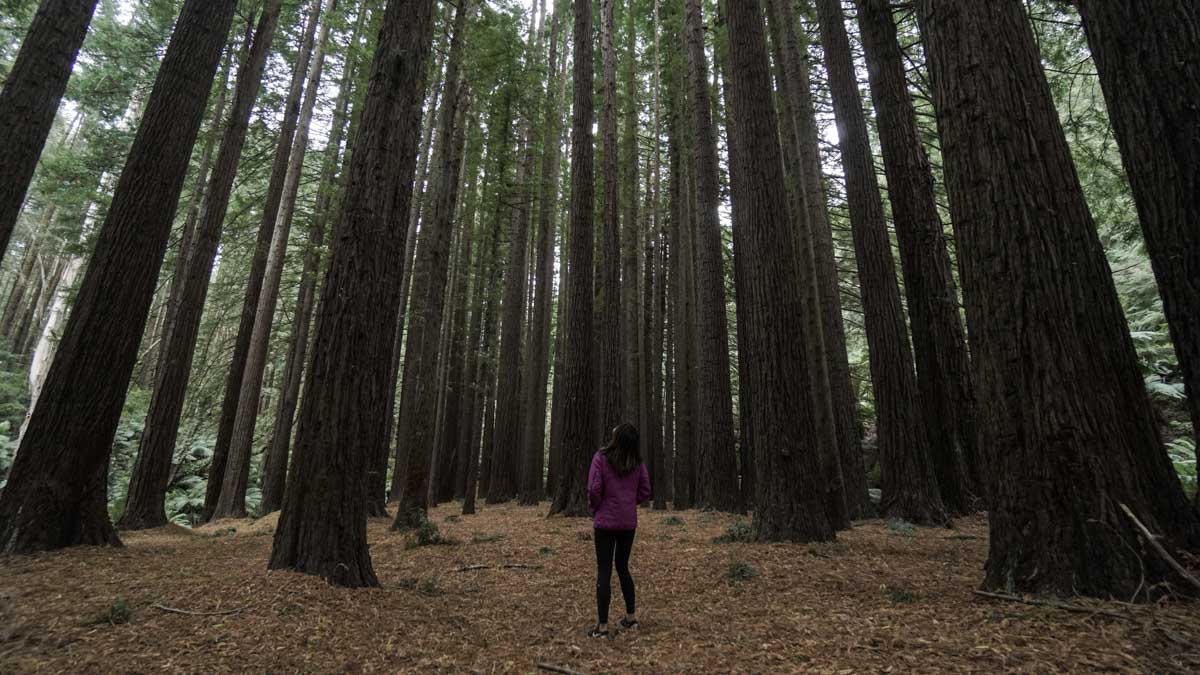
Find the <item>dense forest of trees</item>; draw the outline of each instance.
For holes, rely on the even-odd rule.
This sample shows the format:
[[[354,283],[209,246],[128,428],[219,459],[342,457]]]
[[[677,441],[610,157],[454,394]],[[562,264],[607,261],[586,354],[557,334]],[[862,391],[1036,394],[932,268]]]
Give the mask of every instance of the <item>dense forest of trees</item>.
[[[368,517],[391,516],[393,530],[421,528],[432,505],[461,499],[463,514],[510,500],[566,516],[587,516],[586,473],[592,454],[620,422],[638,425],[656,507],[749,513],[757,541],[824,542],[868,516],[940,527],[985,511],[990,529],[986,589],[1124,598],[1181,576],[1172,554],[1200,551],[1200,504],[1195,495],[1200,398],[1200,5],[1186,0],[487,0],[7,0],[0,22],[0,552],[29,553],[83,544],[120,546],[120,532],[280,512],[269,563],[353,587],[378,585],[366,539]]]

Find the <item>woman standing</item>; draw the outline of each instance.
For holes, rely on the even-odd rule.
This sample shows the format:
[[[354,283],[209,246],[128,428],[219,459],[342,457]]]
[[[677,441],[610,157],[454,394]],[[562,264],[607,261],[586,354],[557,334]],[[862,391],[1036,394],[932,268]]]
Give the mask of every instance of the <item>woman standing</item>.
[[[597,576],[596,593],[599,624],[587,634],[594,638],[608,637],[608,616],[611,599],[611,578],[614,556],[627,614],[619,622],[622,630],[638,627],[635,610],[635,587],[628,566],[637,524],[637,506],[652,499],[648,473],[640,454],[638,431],[633,425],[626,423],[614,428],[610,442],[594,455],[589,472],[588,489],[589,508],[593,514],[594,539],[597,562]]]

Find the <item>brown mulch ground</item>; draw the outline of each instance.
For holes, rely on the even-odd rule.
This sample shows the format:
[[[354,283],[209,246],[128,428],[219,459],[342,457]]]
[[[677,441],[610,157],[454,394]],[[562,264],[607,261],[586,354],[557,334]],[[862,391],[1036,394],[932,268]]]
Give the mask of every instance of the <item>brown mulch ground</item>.
[[[584,672],[1068,672],[1073,671],[1200,672],[1200,604],[1175,602],[1141,606],[1073,601],[1117,616],[993,601],[973,595],[986,554],[986,526],[982,519],[961,521],[955,530],[921,529],[906,535],[878,521],[862,522],[832,545],[757,545],[712,543],[736,518],[716,513],[643,511],[632,562],[643,627],[602,642],[583,637],[593,618],[593,552],[587,520],[544,517],[545,508],[484,507],[480,515],[457,518],[457,504],[437,508],[431,518],[459,544],[408,549],[406,537],[388,532],[386,520],[371,521],[372,555],[383,589],[343,590],[306,575],[266,571],[272,520],[222,522],[194,531],[176,527],[124,535],[124,549],[81,548],[36,556],[0,557],[0,672],[534,672],[540,661]],[[739,582],[726,576],[733,562],[749,563],[758,575]],[[119,598],[130,610],[127,623],[108,621]],[[534,567],[455,570],[466,565],[511,563]],[[154,604],[196,612],[242,611],[219,615],[171,614]],[[614,617],[620,616],[620,595],[614,578]]]

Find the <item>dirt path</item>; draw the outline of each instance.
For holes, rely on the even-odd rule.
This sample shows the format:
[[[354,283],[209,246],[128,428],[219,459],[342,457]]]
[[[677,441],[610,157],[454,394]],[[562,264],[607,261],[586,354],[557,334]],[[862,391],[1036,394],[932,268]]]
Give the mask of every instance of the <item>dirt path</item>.
[[[866,521],[828,545],[714,544],[736,517],[712,513],[644,511],[632,558],[643,628],[608,641],[587,640],[583,633],[594,619],[592,546],[588,521],[544,517],[545,508],[487,507],[478,515],[459,519],[455,505],[437,508],[431,517],[458,545],[409,548],[405,537],[388,532],[386,519],[370,523],[373,558],[383,589],[354,591],[332,588],[317,578],[265,571],[273,524],[270,520],[217,523],[195,532],[176,527],[124,535],[126,549],[80,549],[29,557],[0,557],[0,672],[533,672],[542,661],[584,672],[1068,672],[1072,671],[1195,672],[1200,669],[1200,604],[1128,608],[1119,603],[1094,604],[1129,618],[1123,619],[987,600],[973,596],[986,555],[986,526],[982,520],[962,521],[956,530],[890,528],[881,521]],[[519,564],[531,567],[456,570],[462,566]],[[163,611],[156,604],[192,612],[235,612],[200,616]],[[748,576],[744,581],[729,578],[734,563]],[[614,590],[614,617],[621,608],[619,591]]]

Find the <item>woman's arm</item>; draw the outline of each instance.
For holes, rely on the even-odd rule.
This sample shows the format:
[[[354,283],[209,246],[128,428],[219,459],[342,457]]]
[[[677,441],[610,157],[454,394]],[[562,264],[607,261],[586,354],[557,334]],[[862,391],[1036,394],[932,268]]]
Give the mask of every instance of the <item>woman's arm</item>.
[[[652,490],[647,468],[644,463],[638,469],[639,473],[637,495],[637,502],[640,504],[650,501],[652,494]]]
[[[594,514],[599,507],[602,501],[604,492],[603,473],[603,468],[601,464],[604,460],[601,454],[596,453],[593,458],[589,471],[588,484],[588,498],[589,510]]]

